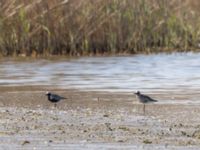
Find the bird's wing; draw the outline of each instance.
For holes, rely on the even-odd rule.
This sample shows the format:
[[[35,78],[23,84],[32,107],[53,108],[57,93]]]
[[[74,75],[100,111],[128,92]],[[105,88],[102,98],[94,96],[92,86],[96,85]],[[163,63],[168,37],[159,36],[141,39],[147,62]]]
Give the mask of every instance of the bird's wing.
[[[64,97],[62,97],[58,95],[55,95],[53,96],[57,99],[67,99]]]
[[[157,102],[157,100],[153,99],[150,97],[146,95],[142,95],[145,101],[146,102],[150,101],[151,102]]]
[[[150,101],[155,102],[157,102],[157,100],[150,98]]]

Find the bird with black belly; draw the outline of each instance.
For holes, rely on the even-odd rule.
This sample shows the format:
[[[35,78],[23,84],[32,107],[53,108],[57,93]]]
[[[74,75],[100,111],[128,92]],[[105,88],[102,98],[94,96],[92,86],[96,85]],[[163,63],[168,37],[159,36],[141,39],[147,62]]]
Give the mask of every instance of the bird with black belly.
[[[67,99],[67,98],[60,96],[56,94],[54,94],[50,92],[46,92],[46,96],[47,96],[49,101],[53,103],[54,103],[54,107],[56,107],[58,102],[62,100]]]

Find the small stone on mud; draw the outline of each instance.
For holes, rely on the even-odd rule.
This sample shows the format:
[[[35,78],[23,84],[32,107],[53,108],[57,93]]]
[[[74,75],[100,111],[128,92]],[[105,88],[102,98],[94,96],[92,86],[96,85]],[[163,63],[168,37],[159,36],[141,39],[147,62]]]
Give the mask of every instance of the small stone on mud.
[[[105,123],[106,126],[109,131],[113,131],[114,130],[110,127],[111,123]]]
[[[194,137],[198,139],[200,139],[200,130],[198,130],[194,131],[194,133],[192,135],[192,137]]]
[[[142,142],[145,144],[152,144],[152,141],[151,141],[147,139],[146,139]]]
[[[23,141],[21,145],[30,144],[30,141],[26,140],[24,141]]]
[[[110,123],[105,123],[106,126],[110,126],[112,124]]]
[[[185,131],[181,131],[181,134],[184,136],[186,136],[186,132]]]
[[[104,114],[103,117],[109,117],[109,115],[108,114]]]
[[[122,143],[125,141],[123,140],[119,140],[116,142]]]
[[[50,140],[49,139],[49,143],[52,143],[54,141]]]
[[[129,131],[129,128],[122,126],[121,126],[118,128],[124,131]]]

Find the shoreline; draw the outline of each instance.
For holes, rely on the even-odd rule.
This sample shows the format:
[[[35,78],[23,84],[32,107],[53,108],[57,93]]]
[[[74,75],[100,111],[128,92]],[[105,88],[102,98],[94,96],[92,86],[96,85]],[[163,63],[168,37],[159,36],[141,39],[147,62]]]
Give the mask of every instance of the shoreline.
[[[184,103],[185,100],[179,100],[177,99],[165,102],[166,95],[161,94],[151,95],[159,100],[158,104],[151,104],[146,106],[146,114],[144,115],[142,111],[142,106],[135,97],[129,94],[124,94],[108,92],[96,92],[72,90],[54,89],[57,94],[67,97],[68,99],[59,103],[57,108],[54,108],[52,104],[48,102],[42,87],[29,88],[25,87],[7,89],[0,87],[0,136],[0,148],[14,148],[27,149],[25,148],[48,149],[54,148],[61,149],[89,149],[113,148],[128,149],[138,149],[161,148],[166,149],[170,148],[175,149],[188,149],[197,148],[200,144],[200,102],[192,103]],[[191,98],[190,94],[187,99]]]

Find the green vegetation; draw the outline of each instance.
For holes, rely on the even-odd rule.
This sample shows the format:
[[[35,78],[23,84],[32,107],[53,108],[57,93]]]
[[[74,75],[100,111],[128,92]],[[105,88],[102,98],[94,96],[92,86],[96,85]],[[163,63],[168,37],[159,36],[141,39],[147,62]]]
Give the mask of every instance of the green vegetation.
[[[0,54],[3,56],[37,56],[60,55],[67,55],[71,56],[88,55],[130,53],[142,53],[180,51],[187,51],[191,50],[196,51],[199,49],[200,39],[200,23],[199,10],[200,2],[196,0],[109,0],[25,0],[2,0],[0,3]]]

